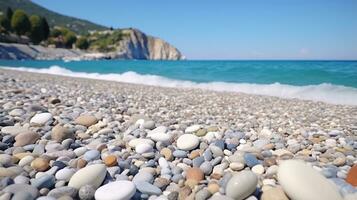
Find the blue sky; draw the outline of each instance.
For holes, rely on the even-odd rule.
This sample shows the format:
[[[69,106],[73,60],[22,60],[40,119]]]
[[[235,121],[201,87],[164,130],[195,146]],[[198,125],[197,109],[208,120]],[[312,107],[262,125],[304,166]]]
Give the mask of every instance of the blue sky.
[[[117,28],[132,27],[138,28],[148,34],[162,38],[175,46],[189,59],[357,59],[357,0],[351,0],[226,0],[222,1],[214,0],[181,0],[177,1],[157,0],[100,0],[32,0],[47,8],[60,13],[85,19],[101,24]]]

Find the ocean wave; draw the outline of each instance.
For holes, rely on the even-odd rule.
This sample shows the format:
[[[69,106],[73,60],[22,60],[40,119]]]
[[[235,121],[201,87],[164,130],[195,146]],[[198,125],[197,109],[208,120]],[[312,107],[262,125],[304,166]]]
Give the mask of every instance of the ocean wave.
[[[48,74],[95,79],[106,80],[129,83],[166,87],[185,88],[196,88],[208,90],[218,91],[239,92],[251,94],[265,95],[291,99],[292,98],[307,100],[320,101],[333,104],[357,105],[357,89],[355,88],[336,85],[325,83],[317,85],[297,86],[282,84],[279,83],[267,84],[237,83],[217,82],[200,83],[189,81],[177,80],[155,75],[144,75],[131,71],[120,74],[111,73],[107,74],[79,72],[76,72],[57,66],[50,66],[52,67],[39,69],[38,68],[16,67],[3,67],[5,68],[15,70]]]

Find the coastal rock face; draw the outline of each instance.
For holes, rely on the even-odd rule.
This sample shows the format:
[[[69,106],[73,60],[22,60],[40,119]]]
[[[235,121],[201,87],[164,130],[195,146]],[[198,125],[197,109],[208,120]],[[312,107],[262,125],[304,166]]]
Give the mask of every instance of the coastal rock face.
[[[120,58],[131,59],[136,59],[159,60],[179,60],[183,59],[182,54],[173,46],[166,42],[161,39],[149,36],[140,31],[136,29],[126,29],[122,31],[126,35],[120,43],[117,56]]]

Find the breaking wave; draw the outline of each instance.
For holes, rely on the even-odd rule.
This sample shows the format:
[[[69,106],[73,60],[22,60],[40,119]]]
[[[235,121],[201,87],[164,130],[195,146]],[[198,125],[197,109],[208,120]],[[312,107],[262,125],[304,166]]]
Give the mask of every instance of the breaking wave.
[[[255,94],[273,96],[284,98],[294,98],[306,100],[320,101],[333,104],[357,105],[357,89],[355,88],[326,83],[315,85],[297,86],[277,83],[269,84],[236,83],[224,82],[210,82],[200,83],[182,80],[177,80],[155,75],[145,75],[130,71],[119,74],[113,73],[104,74],[96,73],[76,72],[57,66],[50,66],[52,67],[39,69],[37,68],[15,67],[3,67],[7,69],[57,75],[66,76],[105,80],[146,85],[167,87],[184,88],[196,88],[217,91],[239,92],[251,94]]]

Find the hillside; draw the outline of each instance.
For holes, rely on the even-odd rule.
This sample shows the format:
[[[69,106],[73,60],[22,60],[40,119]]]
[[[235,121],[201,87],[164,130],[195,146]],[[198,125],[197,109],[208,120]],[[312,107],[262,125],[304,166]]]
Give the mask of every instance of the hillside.
[[[13,10],[18,9],[23,9],[26,13],[39,15],[47,18],[48,22],[51,27],[56,26],[61,26],[66,27],[73,31],[77,33],[85,33],[91,30],[103,30],[107,29],[106,27],[84,20],[76,18],[63,15],[49,10],[41,6],[36,4],[29,0],[0,0],[0,12],[5,12],[6,8],[10,6]]]

